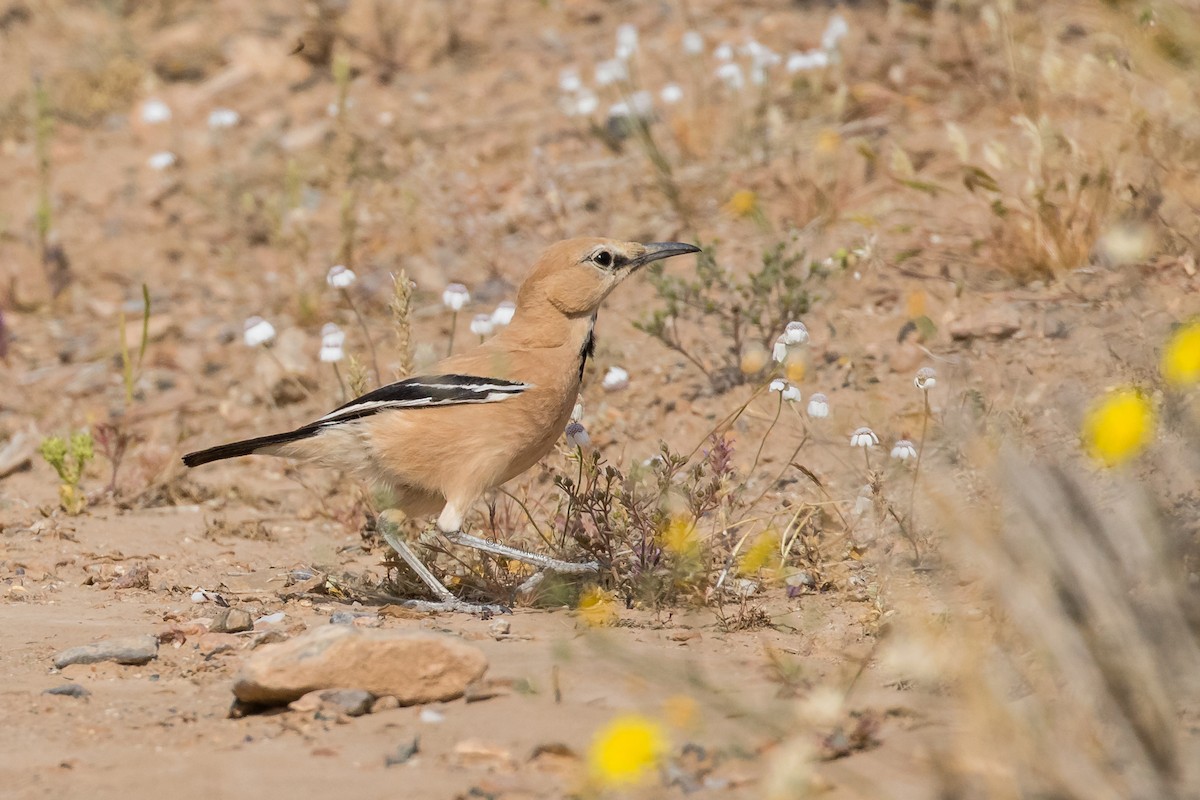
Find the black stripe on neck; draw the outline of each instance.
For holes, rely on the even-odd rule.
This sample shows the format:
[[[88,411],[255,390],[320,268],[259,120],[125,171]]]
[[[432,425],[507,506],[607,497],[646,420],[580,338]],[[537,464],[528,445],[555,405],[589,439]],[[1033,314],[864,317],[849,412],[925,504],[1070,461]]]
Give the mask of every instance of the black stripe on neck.
[[[595,336],[594,329],[596,317],[594,315],[591,319],[587,335],[580,350],[579,357],[579,378],[581,381],[588,361],[594,354],[595,346]]]

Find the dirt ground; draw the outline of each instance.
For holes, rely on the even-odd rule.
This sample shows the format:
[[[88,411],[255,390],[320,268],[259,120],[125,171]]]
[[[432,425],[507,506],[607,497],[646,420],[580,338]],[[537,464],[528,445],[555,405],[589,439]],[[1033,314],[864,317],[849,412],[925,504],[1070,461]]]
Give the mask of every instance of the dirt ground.
[[[1200,311],[1196,279],[1197,127],[1192,69],[1171,77],[1099,12],[1066,4],[1018,9],[1002,23],[1038,57],[997,46],[988,4],[924,15],[916,4],[537,2],[121,2],[0,1],[0,445],[114,422],[135,436],[112,493],[107,460],[98,457],[80,483],[90,502],[79,516],[59,508],[59,480],[38,455],[0,480],[0,794],[6,797],[348,797],[503,798],[590,796],[585,761],[596,730],[624,710],[665,721],[672,752],[649,786],[614,791],[614,797],[996,797],[1008,755],[960,746],[968,726],[950,680],[911,678],[917,657],[897,631],[952,618],[989,643],[1001,621],[978,577],[935,551],[993,510],[960,417],[978,406],[989,441],[1014,443],[1035,457],[1073,457],[1084,407],[1099,391],[1150,376],[1171,326]],[[616,606],[612,623],[596,627],[571,603],[518,598],[504,620],[402,611],[381,595],[387,550],[366,534],[367,494],[341,477],[257,457],[186,473],[178,457],[191,449],[304,424],[340,402],[345,378],[317,360],[322,324],[336,319],[370,374],[370,348],[355,314],[362,312],[386,380],[402,363],[388,304],[400,269],[416,283],[411,330],[417,367],[470,340],[469,317],[509,298],[540,247],[573,234],[704,242],[743,272],[777,243],[840,267],[812,276],[803,395],[826,392],[834,412],[793,457],[800,433],[751,382],[729,387],[633,326],[661,305],[649,283],[622,286],[600,314],[598,351],[585,379],[583,422],[604,458],[629,470],[667,445],[686,454],[742,403],[749,408],[729,429],[752,523],[766,530],[807,502],[851,511],[864,481],[849,433],[868,423],[890,444],[922,433],[923,401],[911,382],[918,367],[936,367],[927,493],[917,505],[932,552],[915,567],[896,531],[812,552],[818,585],[763,579],[751,598]],[[230,718],[232,676],[270,630],[292,637],[350,609],[380,628],[446,631],[483,649],[494,696],[345,717],[288,710]],[[1069,169],[1081,197],[1104,162],[1117,200],[1080,202],[1059,238],[1001,227],[1020,215],[1028,145],[1013,120],[1034,92],[1075,149],[1059,163],[1047,153],[1036,174]],[[593,115],[565,114],[564,70],[593,85],[593,67],[609,58],[621,23],[640,31],[632,86],[653,90],[657,139],[672,167],[668,178],[604,110],[620,96],[605,86]],[[818,48],[834,13],[849,23],[836,65],[809,83],[775,63],[760,94],[744,43],[757,39],[781,54]],[[164,640],[150,664],[52,666],[53,654],[75,645],[145,632]],[[553,476],[573,469],[566,446],[508,488],[548,525],[558,518]],[[997,176],[1010,217],[966,186],[955,151],[960,135]],[[1130,156],[1132,112],[1118,102],[1143,81],[1161,86],[1137,113],[1173,132]],[[1177,697],[1178,763],[1200,764],[1200,693]],[[1196,531],[1194,471],[1147,475]],[[683,328],[687,346],[715,371],[727,348],[713,320]],[[206,631],[222,603],[281,619],[235,635]],[[719,44],[730,44],[751,85],[739,94],[714,77]],[[244,319],[267,317],[279,333],[270,350],[243,345]],[[339,261],[355,268],[354,313],[324,279]],[[439,302],[448,281],[470,286],[473,304],[453,319]],[[151,300],[145,353],[126,385],[120,344],[137,361],[145,286]],[[538,542],[503,495],[493,501],[527,546]],[[787,468],[792,457],[825,480],[824,496]],[[614,365],[629,371],[628,389],[606,392],[600,382]],[[680,45],[689,30],[705,38],[700,61]],[[1068,90],[1051,82],[1064,63],[1079,71]],[[67,682],[86,688],[85,698],[42,693]],[[171,108],[165,123],[145,118],[151,100]],[[1162,444],[1174,455],[1195,451],[1183,435]],[[667,82],[682,87],[678,106],[659,98]],[[238,112],[228,129],[209,117],[220,108]],[[175,157],[163,170],[148,162],[164,151]],[[1013,703],[1034,690],[1013,679]]]

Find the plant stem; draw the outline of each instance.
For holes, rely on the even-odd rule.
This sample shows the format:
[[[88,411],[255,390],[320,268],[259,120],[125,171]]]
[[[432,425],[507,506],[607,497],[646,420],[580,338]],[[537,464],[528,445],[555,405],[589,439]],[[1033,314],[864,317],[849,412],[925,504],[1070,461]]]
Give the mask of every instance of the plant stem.
[[[458,310],[454,310],[452,313],[452,319],[451,328],[448,345],[447,355],[448,357],[453,354],[454,341],[457,325]]]
[[[747,474],[752,474],[756,468],[767,439],[777,423],[782,411],[783,401],[782,393],[780,393],[778,405],[773,420],[761,439],[757,452],[750,468]]]
[[[354,302],[352,297],[348,290],[344,288],[340,290],[355,316],[358,323],[366,338],[371,355],[373,370],[375,374],[377,387],[383,385],[382,377],[377,358],[376,348],[365,321]]]
[[[923,418],[921,435],[918,448],[910,494],[909,511],[908,516],[909,524],[914,530],[915,536],[915,493],[919,477],[930,412],[930,408],[927,390],[923,390]]]

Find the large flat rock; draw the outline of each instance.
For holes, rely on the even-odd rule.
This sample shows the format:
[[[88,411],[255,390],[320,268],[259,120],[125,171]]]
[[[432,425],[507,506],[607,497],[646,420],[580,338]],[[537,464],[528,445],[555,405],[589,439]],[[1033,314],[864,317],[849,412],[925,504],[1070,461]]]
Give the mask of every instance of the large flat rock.
[[[282,643],[262,647],[246,659],[235,679],[233,690],[238,700],[252,705],[275,705],[288,703],[314,690],[351,687],[365,690],[376,696],[395,696],[403,706],[449,700],[462,696],[468,685],[482,677],[487,668],[487,659],[479,649],[451,636],[426,632],[408,632],[358,628],[340,625],[330,625],[306,633]]]

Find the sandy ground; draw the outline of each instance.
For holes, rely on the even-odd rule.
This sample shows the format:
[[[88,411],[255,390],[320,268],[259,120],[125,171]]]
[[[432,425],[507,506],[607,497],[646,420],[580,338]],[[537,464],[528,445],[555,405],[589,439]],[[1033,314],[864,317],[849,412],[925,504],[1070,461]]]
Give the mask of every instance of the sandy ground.
[[[796,3],[477,3],[414,3],[400,14],[393,56],[379,57],[389,23],[365,0],[351,0],[342,27],[353,73],[346,104],[358,150],[329,109],[339,92],[327,69],[290,54],[298,42],[316,59],[320,32],[291,2],[152,3],[134,13],[67,2],[0,1],[0,82],[0,302],[8,351],[0,361],[0,443],[29,429],[38,437],[120,418],[137,436],[112,497],[104,492],[108,464],[99,459],[82,482],[93,502],[80,517],[61,513],[54,474],[38,459],[0,481],[0,794],[6,797],[288,797],[555,798],[583,793],[586,754],[595,731],[619,712],[635,710],[666,721],[673,749],[659,780],[618,797],[791,797],[801,792],[771,782],[792,761],[814,760],[806,788],[826,798],[930,797],[946,787],[942,757],[960,731],[942,684],[907,680],[879,651],[896,619],[960,613],[972,624],[991,624],[970,579],[946,574],[937,558],[915,571],[894,533],[821,566],[829,583],[796,596],[770,583],[748,603],[767,625],[729,625],[703,603],[617,610],[618,624],[594,629],[572,607],[517,602],[504,635],[489,618],[401,613],[367,590],[388,576],[384,550],[360,533],[367,514],[361,491],[338,477],[255,459],[185,475],[177,457],[190,449],[305,423],[341,400],[336,377],[316,359],[321,324],[336,318],[349,334],[348,349],[366,359],[366,341],[341,298],[323,283],[343,239],[346,175],[357,170],[355,293],[389,375],[399,363],[387,310],[392,274],[403,268],[418,286],[413,323],[418,365],[444,349],[452,322],[437,300],[447,280],[467,282],[480,312],[511,295],[537,247],[564,236],[595,233],[654,241],[699,236],[739,266],[794,234],[814,259],[856,246],[856,265],[812,282],[811,347],[803,393],[827,392],[835,413],[800,457],[851,508],[863,478],[843,443],[857,425],[871,424],[890,441],[920,433],[922,406],[911,377],[924,364],[939,368],[934,457],[950,488],[921,514],[953,506],[968,520],[975,473],[956,460],[954,415],[976,404],[1007,440],[1049,456],[1075,449],[1081,407],[1096,391],[1148,373],[1169,326],[1198,310],[1195,254],[1179,247],[1123,267],[1101,264],[1020,286],[981,251],[992,232],[991,211],[973,195],[903,190],[905,168],[948,187],[962,183],[943,130],[954,117],[976,144],[994,137],[1023,152],[1010,130],[1003,51],[930,50],[912,23],[869,4],[851,6],[844,93],[828,86],[757,118],[751,96],[691,101],[710,74],[681,55],[679,37],[694,26],[712,46],[756,36],[782,52],[817,46],[832,11]],[[336,611],[383,609],[382,628],[443,630],[483,649],[494,697],[338,719],[293,710],[230,719],[232,676],[266,630],[290,635],[328,624]],[[755,387],[718,391],[684,359],[632,328],[656,303],[644,285],[620,289],[601,316],[599,351],[586,379],[584,421],[606,459],[627,467],[655,454],[660,439],[687,453]],[[659,124],[694,218],[687,222],[664,200],[646,156],[626,141],[617,153],[561,109],[560,72],[608,59],[618,23],[639,25],[645,86],[679,82],[689,100]],[[762,464],[743,487],[776,514],[820,498],[801,479],[772,484],[796,443],[795,428],[772,428],[773,405],[757,402],[732,429],[740,469]],[[31,75],[42,76],[59,114],[48,146],[54,236],[70,263],[62,287],[40,261],[35,221],[39,178]],[[143,666],[50,666],[60,649],[140,632],[164,636],[157,659]],[[144,283],[152,299],[148,349],[127,405],[118,344],[121,314],[136,352]],[[510,487],[546,519],[554,510],[553,470],[569,469],[565,449]],[[245,635],[204,632],[219,606],[192,594],[202,588],[257,616],[285,614]],[[242,321],[255,313],[271,318],[281,334],[270,354],[241,345]],[[1200,755],[1196,697],[1180,697],[1184,753]],[[1080,103],[1072,130],[1103,135],[1113,116]],[[1109,39],[1070,35],[1059,55],[1108,52]],[[288,576],[305,571],[330,575],[336,588],[297,593]],[[629,369],[630,389],[606,394],[598,385],[611,365]],[[721,350],[716,326],[686,332],[711,359]],[[854,154],[857,135],[891,160],[890,173]],[[936,17],[932,36],[948,49],[960,33],[953,17]],[[154,97],[172,107],[170,124],[146,124],[142,109]],[[819,688],[842,691],[845,701],[819,721]],[[758,197],[752,214],[730,210],[731,196],[750,187]],[[1186,475],[1163,475],[1165,493],[1195,497]],[[211,110],[236,108],[237,127],[211,131]],[[937,326],[919,345],[904,330],[918,316]],[[176,153],[176,166],[159,172],[146,163],[156,151]],[[86,698],[42,694],[69,681],[89,690]],[[959,767],[980,776],[1004,767],[986,761]],[[416,739],[420,750],[402,764],[387,762]],[[1178,184],[1162,214],[1187,208]],[[856,730],[869,730],[859,748],[837,746]],[[290,393],[280,362],[307,387]],[[839,155],[816,156],[833,131]],[[952,514],[937,536],[955,536]],[[1045,23],[1066,31],[1075,16]]]

